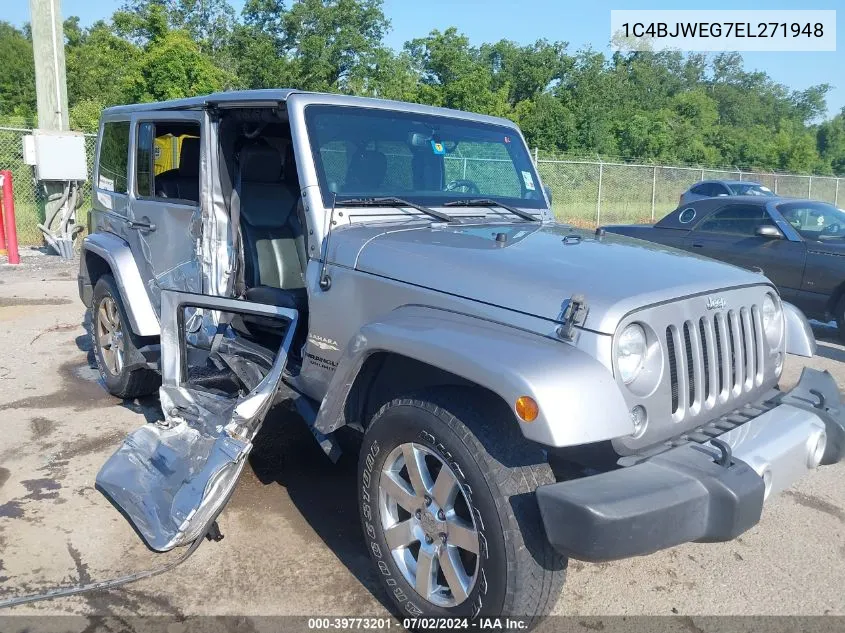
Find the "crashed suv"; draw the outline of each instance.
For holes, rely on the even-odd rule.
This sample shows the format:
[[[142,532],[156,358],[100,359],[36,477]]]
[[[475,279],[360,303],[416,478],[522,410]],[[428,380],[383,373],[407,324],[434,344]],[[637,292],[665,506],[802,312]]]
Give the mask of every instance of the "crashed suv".
[[[341,427],[361,432],[357,490],[362,530],[378,576],[403,616],[541,615],[559,598],[568,557],[597,561],[642,555],[686,542],[731,540],[759,522],[765,501],[814,468],[843,458],[845,418],[836,384],[829,374],[807,370],[789,393],[777,389],[786,353],[811,356],[816,344],[805,318],[760,274],[629,238],[577,230],[557,222],[519,128],[507,120],[427,106],[290,90],[264,90],[108,108],[100,123],[90,227],[80,260],[79,292],[91,312],[95,355],[106,388],[121,399],[159,392],[163,416],[130,434],[97,475],[98,488],[119,507],[151,549],[164,551],[193,542],[214,529],[268,411],[276,402],[294,406],[332,461],[342,452]]]

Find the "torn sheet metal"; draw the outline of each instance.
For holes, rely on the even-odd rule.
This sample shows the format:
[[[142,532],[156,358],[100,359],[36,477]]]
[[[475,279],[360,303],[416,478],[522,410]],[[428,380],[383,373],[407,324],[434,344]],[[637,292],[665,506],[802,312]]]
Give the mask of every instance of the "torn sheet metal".
[[[206,126],[206,151],[203,155],[202,174],[220,174],[220,178],[205,178],[203,182],[203,216],[203,236],[200,251],[203,285],[205,294],[219,296],[232,296],[234,284],[233,275],[236,260],[234,246],[235,242],[230,222],[230,212],[223,190],[222,180],[228,177],[228,171],[220,152],[219,126],[217,121],[208,120]]]
[[[252,443],[278,390],[298,318],[297,310],[201,295],[164,291],[162,295],[162,375],[161,402],[166,418],[165,422],[147,424],[129,435],[98,473],[96,484],[123,512],[152,549],[162,552],[190,542],[202,535],[226,504],[252,447]],[[275,317],[289,321],[282,345],[267,373],[259,369],[268,359],[255,349],[258,361],[248,370],[258,384],[244,396],[229,397],[192,388],[186,386],[187,352],[185,341],[184,312],[186,308],[201,308],[214,311]],[[220,348],[226,355],[241,343],[221,318],[223,332],[229,335],[212,353],[225,363],[225,358],[217,353]]]

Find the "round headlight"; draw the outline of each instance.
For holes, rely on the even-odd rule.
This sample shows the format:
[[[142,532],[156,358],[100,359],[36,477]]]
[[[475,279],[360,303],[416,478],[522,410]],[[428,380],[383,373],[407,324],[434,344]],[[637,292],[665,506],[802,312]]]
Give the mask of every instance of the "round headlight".
[[[618,339],[616,355],[616,362],[621,378],[625,384],[631,383],[639,374],[642,369],[647,349],[646,336],[644,329],[639,324],[631,324],[624,329]]]
[[[776,347],[780,344],[783,333],[783,313],[780,305],[771,294],[767,294],[764,298],[762,304],[762,319],[763,329],[770,347]]]

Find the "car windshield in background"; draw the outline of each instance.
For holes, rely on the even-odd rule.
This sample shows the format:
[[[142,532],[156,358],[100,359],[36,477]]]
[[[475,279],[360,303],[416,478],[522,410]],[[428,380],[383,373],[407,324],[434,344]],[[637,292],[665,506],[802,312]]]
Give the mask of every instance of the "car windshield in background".
[[[438,206],[454,200],[490,199],[517,207],[544,208],[545,203],[531,158],[518,131],[505,126],[445,117],[370,108],[313,105],[306,108],[305,115],[324,203],[328,207],[335,193],[339,204],[348,199],[396,197],[421,205]]]
[[[809,201],[795,201],[780,204],[776,207],[790,225],[797,230],[800,235],[806,239],[817,240],[840,239],[845,238],[845,211],[826,203]]]
[[[728,185],[734,195],[740,195],[761,196],[772,197],[776,195],[768,188],[762,185],[754,183],[741,184],[739,183],[735,183]]]

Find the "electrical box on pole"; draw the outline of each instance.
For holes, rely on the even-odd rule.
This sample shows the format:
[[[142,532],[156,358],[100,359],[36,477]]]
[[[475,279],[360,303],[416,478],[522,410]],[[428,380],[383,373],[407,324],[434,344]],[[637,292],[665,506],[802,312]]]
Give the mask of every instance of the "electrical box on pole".
[[[88,180],[85,141],[83,134],[79,132],[57,132],[46,130],[35,130],[34,134],[25,136],[23,141],[25,162],[35,167],[36,179],[44,181],[84,181]]]

